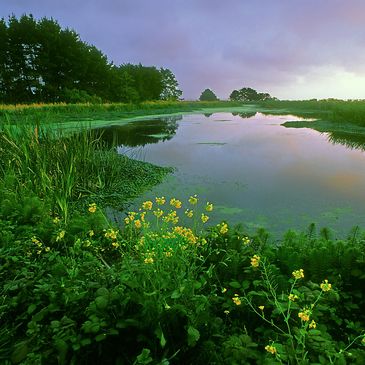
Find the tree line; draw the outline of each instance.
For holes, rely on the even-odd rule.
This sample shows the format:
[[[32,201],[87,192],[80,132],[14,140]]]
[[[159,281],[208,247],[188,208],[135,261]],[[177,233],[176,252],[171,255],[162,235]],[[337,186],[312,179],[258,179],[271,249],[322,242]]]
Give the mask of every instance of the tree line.
[[[251,88],[247,87],[240,88],[242,89],[232,91],[229,97],[230,101],[240,101],[244,102],[259,101],[272,100],[276,100],[276,98],[271,96],[269,93],[261,93]],[[199,98],[200,101],[215,101],[219,100],[215,93],[210,89],[205,89],[201,94]]]
[[[136,103],[148,100],[178,100],[182,94],[174,74],[167,68],[146,67],[142,65],[124,64],[118,66],[108,61],[107,57],[94,46],[83,42],[75,31],[68,28],[64,29],[54,19],[44,18],[37,20],[31,15],[23,15],[19,19],[12,15],[6,20],[0,18],[0,103],[47,102],[99,102],[103,101],[116,102]]]

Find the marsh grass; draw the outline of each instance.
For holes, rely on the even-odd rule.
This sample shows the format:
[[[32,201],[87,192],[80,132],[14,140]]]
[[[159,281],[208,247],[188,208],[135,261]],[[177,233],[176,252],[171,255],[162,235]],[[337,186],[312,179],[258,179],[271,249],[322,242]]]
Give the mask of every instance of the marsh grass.
[[[9,175],[13,176],[18,191],[29,191],[40,197],[51,201],[52,209],[59,212],[67,220],[69,213],[70,205],[97,195],[97,200],[113,205],[119,205],[150,186],[160,181],[165,173],[170,170],[139,162],[133,161],[126,157],[117,154],[115,148],[106,147],[103,143],[101,137],[85,129],[78,133],[67,134],[60,130],[45,128],[42,124],[30,125],[7,125],[3,124],[0,133],[0,173],[2,177]]]

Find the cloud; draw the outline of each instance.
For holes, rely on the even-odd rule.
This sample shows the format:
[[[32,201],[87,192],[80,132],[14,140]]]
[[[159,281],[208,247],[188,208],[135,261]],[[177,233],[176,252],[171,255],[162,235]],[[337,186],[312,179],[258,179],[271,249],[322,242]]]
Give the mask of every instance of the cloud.
[[[353,90],[358,98],[365,98],[365,93],[359,83],[365,77],[365,26],[365,2],[358,0],[323,0],[319,2],[314,0],[258,0],[254,2],[238,0],[153,0],[113,0],[97,1],[65,0],[59,3],[41,0],[16,0],[2,6],[1,15],[28,13],[33,13],[36,17],[51,16],[60,21],[61,25],[74,28],[84,40],[95,45],[117,64],[129,62],[168,67],[174,71],[184,91],[185,98],[197,98],[205,87],[213,87],[220,97],[227,97],[234,88],[249,86],[284,97],[307,97],[310,91],[318,97],[340,96],[344,97]],[[333,79],[333,89],[326,88],[324,83]]]

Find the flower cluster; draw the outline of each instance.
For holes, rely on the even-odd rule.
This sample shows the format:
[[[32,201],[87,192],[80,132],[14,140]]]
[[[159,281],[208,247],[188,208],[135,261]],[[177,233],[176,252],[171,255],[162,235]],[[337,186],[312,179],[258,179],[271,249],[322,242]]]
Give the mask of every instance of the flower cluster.
[[[176,208],[177,209],[181,208],[182,207],[182,203],[181,201],[174,198],[173,197],[170,201],[170,205]]]
[[[234,294],[234,297],[232,297],[232,302],[233,300],[234,304],[238,306],[242,304],[241,299],[240,299],[238,294]]]
[[[290,294],[289,293],[288,299],[293,302],[300,297],[297,296],[299,295]]]
[[[302,269],[298,269],[300,270],[296,270],[292,272],[293,277],[298,280],[302,278],[304,278],[304,270]]]
[[[260,261],[261,260],[260,256],[256,255],[254,255],[251,259],[251,266],[255,268],[259,267]]]
[[[320,286],[322,290],[322,291],[326,292],[331,290],[332,286],[328,281],[326,278],[321,284]]]
[[[309,309],[306,309],[302,310],[302,311],[298,313],[298,316],[302,321],[307,322],[310,320],[310,315],[311,313]]]
[[[278,352],[277,351],[276,347],[275,347],[271,345],[267,345],[266,347],[265,345],[265,350],[273,355],[274,355]]]
[[[91,213],[95,213],[97,209],[97,207],[96,203],[93,203],[89,204],[88,212],[89,211]]]

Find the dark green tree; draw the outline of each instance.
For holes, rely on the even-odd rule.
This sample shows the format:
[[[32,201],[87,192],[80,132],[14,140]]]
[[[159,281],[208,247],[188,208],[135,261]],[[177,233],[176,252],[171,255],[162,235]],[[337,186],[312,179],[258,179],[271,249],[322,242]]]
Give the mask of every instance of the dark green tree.
[[[259,93],[255,90],[251,88],[245,87],[246,88],[242,88],[239,90],[233,90],[231,94],[230,95],[230,100],[235,101],[260,101],[267,100],[273,98],[267,93]]]
[[[202,93],[199,98],[200,101],[215,101],[219,100],[215,94],[211,89],[205,89]]]

